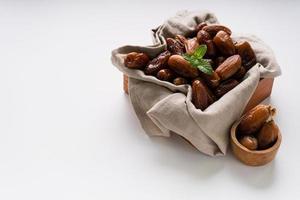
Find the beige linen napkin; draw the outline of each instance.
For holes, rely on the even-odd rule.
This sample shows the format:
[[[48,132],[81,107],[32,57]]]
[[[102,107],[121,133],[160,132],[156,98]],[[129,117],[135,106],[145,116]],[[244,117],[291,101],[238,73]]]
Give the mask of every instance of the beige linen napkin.
[[[244,80],[236,87],[203,111],[195,108],[191,101],[191,87],[187,85],[176,86],[168,82],[161,81],[154,77],[145,75],[143,71],[129,69],[124,66],[124,58],[126,54],[133,51],[146,53],[152,58],[161,52],[166,48],[165,37],[174,37],[176,34],[189,35],[197,24],[203,21],[210,23],[218,23],[215,15],[207,11],[194,12],[182,11],[157,28],[152,30],[152,34],[154,45],[145,47],[137,46],[126,46],[118,48],[112,52],[112,62],[118,69],[129,77],[129,94],[132,105],[141,124],[146,133],[151,136],[164,136],[168,137],[173,132],[183,137],[196,147],[200,151],[208,155],[225,155],[227,150],[229,137],[229,131],[233,122],[239,118],[257,86],[260,78],[269,78],[278,76],[281,73],[280,68],[271,49],[259,39],[252,35],[233,35],[234,40],[247,40],[253,48],[256,54],[258,63],[249,70],[245,76]]]

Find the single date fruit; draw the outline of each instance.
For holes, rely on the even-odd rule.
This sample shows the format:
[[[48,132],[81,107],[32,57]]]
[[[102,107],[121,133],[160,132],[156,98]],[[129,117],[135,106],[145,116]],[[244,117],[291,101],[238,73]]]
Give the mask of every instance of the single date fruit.
[[[261,149],[265,149],[269,147],[277,140],[279,129],[278,127],[273,120],[270,121],[265,123],[261,129],[258,133],[257,137],[260,150]]]
[[[176,54],[181,55],[185,52],[184,49],[184,45],[179,41],[175,39],[171,38],[167,38],[166,41],[168,50],[173,54]]]
[[[168,81],[172,80],[175,75],[173,71],[169,69],[161,69],[157,74],[157,78],[164,81]]]
[[[266,121],[272,119],[276,112],[276,109],[269,105],[258,105],[246,113],[242,118],[238,126],[238,130],[240,134],[247,135],[253,134],[254,133],[258,131],[263,125]]]
[[[149,57],[144,53],[132,52],[128,54],[127,55],[124,61],[125,66],[132,69],[142,69],[146,66],[149,61]]]
[[[206,109],[209,105],[211,100],[209,94],[208,89],[202,81],[198,79],[197,79],[193,81],[192,86],[192,101],[195,106],[197,109],[201,109],[202,111]]]
[[[230,35],[223,31],[219,31],[213,39],[213,41],[217,48],[221,53],[222,55],[226,56],[230,56],[234,54],[235,52],[235,47],[231,38],[230,39]]]
[[[188,82],[185,78],[181,77],[178,77],[173,80],[173,84],[177,85],[181,85],[189,83]]]
[[[256,64],[256,57],[254,52],[249,42],[245,41],[240,41],[235,44],[236,53],[240,55],[242,59],[242,63],[248,71],[252,66]]]
[[[219,31],[223,31],[230,35],[231,35],[231,30],[228,28],[222,25],[214,24],[210,25],[208,25],[202,28],[202,30],[203,30],[209,33],[211,37],[214,37]]]
[[[168,63],[169,68],[176,72],[178,74],[186,78],[195,78],[199,76],[199,72],[197,68],[193,67],[190,63],[181,56],[179,55],[173,55],[169,58]]]
[[[240,69],[241,65],[241,57],[238,55],[234,55],[229,57],[220,65],[219,65],[215,71],[220,77],[222,81],[223,80],[230,78],[233,75]]]
[[[239,141],[243,146],[250,150],[256,150],[258,147],[258,142],[256,138],[251,136],[243,136]]]
[[[158,71],[164,68],[167,63],[169,58],[171,55],[172,54],[168,51],[164,51],[155,58],[149,62],[147,66],[145,68],[145,74],[148,75],[156,75]]]

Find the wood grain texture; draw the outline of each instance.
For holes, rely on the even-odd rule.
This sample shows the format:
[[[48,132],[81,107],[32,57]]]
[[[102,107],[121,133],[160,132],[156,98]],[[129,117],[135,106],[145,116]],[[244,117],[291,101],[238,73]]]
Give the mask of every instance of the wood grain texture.
[[[240,161],[247,165],[254,166],[259,166],[264,165],[268,163],[274,159],[279,148],[282,140],[282,137],[280,131],[279,131],[277,140],[276,141],[273,146],[267,149],[263,150],[250,150],[240,144],[236,136],[236,133],[237,127],[240,122],[240,120],[233,124],[233,125],[231,129],[230,136],[230,142],[233,153]]]

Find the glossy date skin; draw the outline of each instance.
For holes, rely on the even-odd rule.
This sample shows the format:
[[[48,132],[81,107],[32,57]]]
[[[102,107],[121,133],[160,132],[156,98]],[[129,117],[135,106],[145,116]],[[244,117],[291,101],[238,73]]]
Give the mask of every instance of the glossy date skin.
[[[150,61],[147,66],[146,66],[144,71],[146,75],[153,75],[155,76],[158,72],[160,70],[164,68],[168,61],[171,54],[169,51],[164,51],[155,58]]]

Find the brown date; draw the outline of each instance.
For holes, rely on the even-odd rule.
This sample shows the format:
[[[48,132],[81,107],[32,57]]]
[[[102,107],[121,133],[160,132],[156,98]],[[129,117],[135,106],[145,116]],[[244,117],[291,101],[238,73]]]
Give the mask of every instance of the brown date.
[[[211,40],[211,38],[209,34],[205,31],[204,30],[200,30],[197,34],[197,39],[199,44],[204,44],[207,42],[205,41]]]
[[[222,81],[223,80],[227,79],[233,75],[240,69],[241,65],[241,57],[238,55],[234,55],[229,57],[220,65],[219,65],[215,71],[220,77]]]
[[[168,63],[169,68],[176,72],[178,74],[186,78],[194,78],[199,76],[199,72],[197,68],[193,67],[189,62],[185,60],[182,56],[178,55],[173,55],[169,58]]]
[[[256,138],[251,136],[246,136],[242,137],[239,141],[243,146],[250,150],[256,150],[258,147],[258,142]]]
[[[125,66],[132,69],[142,69],[146,66],[149,61],[149,59],[148,55],[144,53],[132,52],[128,54],[127,55],[124,61]]]
[[[166,41],[167,45],[167,49],[173,54],[175,54],[182,55],[184,52],[184,45],[179,41],[172,38],[167,38]]]
[[[249,69],[256,64],[256,57],[254,52],[250,44],[246,41],[240,41],[235,44],[235,46],[236,52],[240,55],[242,59],[242,63],[243,65],[246,69],[247,70]]]
[[[267,120],[271,119],[275,114],[276,113],[276,109],[269,105],[258,105],[246,113],[242,118],[238,126],[238,130],[240,134],[247,135],[253,134],[259,130]]]
[[[197,25],[195,31],[198,32],[203,29],[203,27],[207,26],[207,23],[205,22],[201,22],[201,23]]]
[[[231,38],[230,39],[230,35],[223,31],[219,31],[213,39],[213,41],[218,50],[220,51],[222,55],[226,56],[230,56],[234,54],[235,52],[235,47]]]
[[[219,31],[223,31],[230,35],[231,35],[231,30],[228,28],[222,25],[214,24],[210,25],[208,25],[202,28],[202,30],[203,30],[209,33],[211,37],[214,37]]]
[[[188,82],[185,78],[181,77],[178,77],[173,80],[173,84],[177,85],[181,85],[189,83]]]
[[[210,75],[203,73],[201,74],[203,78],[204,78],[206,83],[212,88],[213,88],[217,87],[220,83],[220,78],[216,72],[214,72]]]
[[[279,131],[279,129],[278,127],[273,120],[270,121],[265,123],[261,129],[258,133],[257,137],[260,150],[261,149],[265,149],[271,146],[277,139]]]
[[[155,58],[149,62],[147,66],[145,68],[145,74],[148,75],[156,75],[158,71],[164,68],[167,63],[169,58],[171,55],[172,54],[168,51],[164,51]]]
[[[186,40],[184,44],[185,48],[187,54],[193,54],[198,47],[199,47],[199,42],[198,44],[197,38],[192,38],[187,40]]]
[[[173,79],[175,75],[173,71],[169,69],[161,69],[157,74],[157,76],[156,77],[161,80],[165,81],[169,81]]]
[[[214,94],[219,98],[221,97],[228,92],[238,85],[239,83],[238,81],[233,79],[230,79],[220,84],[215,90]]]
[[[205,110],[209,105],[211,100],[209,94],[208,89],[204,83],[204,82],[198,79],[197,79],[193,81],[192,86],[192,101],[196,108],[198,109]]]

